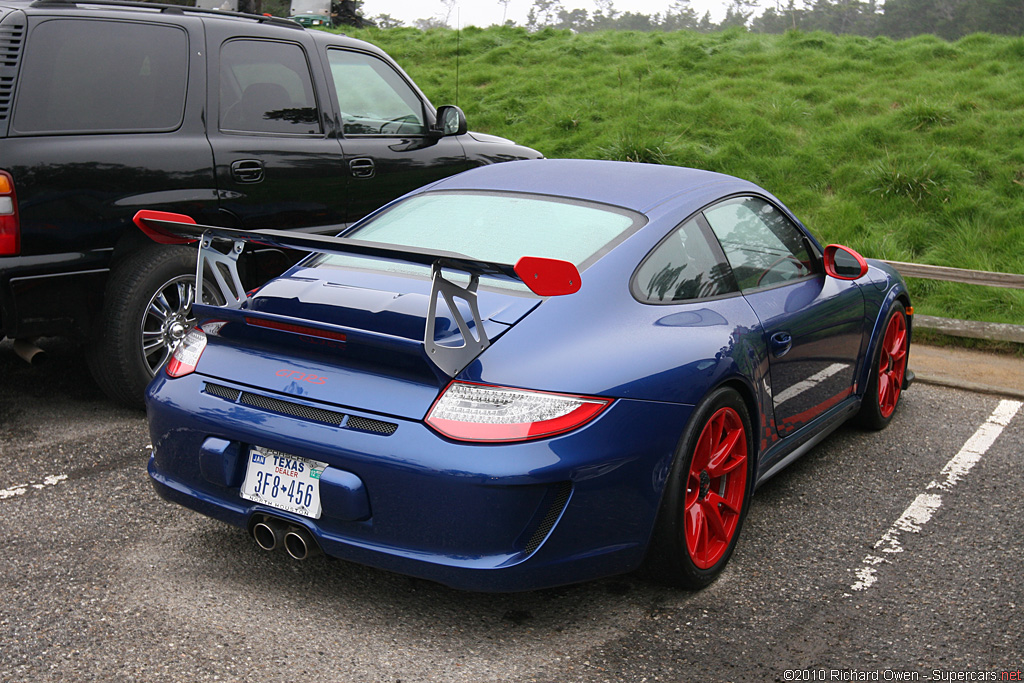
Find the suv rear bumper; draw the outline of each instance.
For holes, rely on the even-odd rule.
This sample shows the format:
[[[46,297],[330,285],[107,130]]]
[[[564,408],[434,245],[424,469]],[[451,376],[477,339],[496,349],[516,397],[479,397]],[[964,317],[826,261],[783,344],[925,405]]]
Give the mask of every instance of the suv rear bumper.
[[[111,249],[33,256],[7,257],[0,260],[0,336],[15,338],[46,336],[88,335],[95,313],[101,309],[102,296],[109,273]]]

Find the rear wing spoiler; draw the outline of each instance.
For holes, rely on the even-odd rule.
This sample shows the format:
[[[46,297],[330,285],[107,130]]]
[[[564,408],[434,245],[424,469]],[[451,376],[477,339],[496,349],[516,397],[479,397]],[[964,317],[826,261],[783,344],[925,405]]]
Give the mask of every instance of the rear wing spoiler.
[[[580,289],[580,276],[575,264],[557,259],[523,256],[514,265],[479,260],[459,253],[322,235],[275,230],[243,230],[198,224],[188,215],[141,209],[134,217],[135,224],[155,242],[163,244],[184,244],[198,242],[199,248],[196,272],[196,293],[203,292],[204,280],[211,274],[227,309],[240,309],[248,298],[238,272],[237,261],[247,243],[325,254],[352,255],[425,265],[431,267],[431,289],[423,345],[426,357],[447,376],[454,377],[490,345],[477,304],[477,290],[481,274],[521,282],[537,295],[544,297],[572,294]],[[438,295],[442,296],[463,338],[462,346],[441,345],[435,341]],[[443,269],[462,272],[471,276],[468,285],[462,286],[444,278]],[[459,298],[467,304],[472,316],[473,330],[455,303]]]

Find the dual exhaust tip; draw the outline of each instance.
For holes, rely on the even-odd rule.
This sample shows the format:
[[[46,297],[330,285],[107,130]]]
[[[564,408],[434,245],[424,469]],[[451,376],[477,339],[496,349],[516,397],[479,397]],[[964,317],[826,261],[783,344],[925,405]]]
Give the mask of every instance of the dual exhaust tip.
[[[277,518],[267,517],[252,526],[252,535],[258,546],[268,552],[283,547],[289,556],[296,560],[304,560],[320,554],[321,550],[312,535],[303,527],[291,524]]]

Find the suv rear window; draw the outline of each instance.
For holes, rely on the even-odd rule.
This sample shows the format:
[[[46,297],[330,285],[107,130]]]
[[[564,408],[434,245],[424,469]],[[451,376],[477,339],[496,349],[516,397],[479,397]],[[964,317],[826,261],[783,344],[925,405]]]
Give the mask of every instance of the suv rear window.
[[[222,46],[220,83],[221,101],[220,130],[263,133],[310,135],[320,134],[321,130],[310,70],[303,49],[296,44],[263,40],[235,39]]]
[[[51,19],[37,25],[28,39],[13,122],[14,129],[21,134],[93,132],[149,132],[173,130],[179,126],[183,116],[188,64],[188,37],[179,27],[132,22],[98,21],[82,19]]]

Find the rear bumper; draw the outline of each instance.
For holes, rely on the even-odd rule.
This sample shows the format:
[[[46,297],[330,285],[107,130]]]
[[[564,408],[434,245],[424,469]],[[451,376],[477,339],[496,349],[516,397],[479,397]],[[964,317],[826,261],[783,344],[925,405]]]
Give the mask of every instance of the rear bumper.
[[[92,252],[0,258],[0,335],[15,338],[77,334],[87,334],[102,306],[102,296],[109,274],[110,250],[97,250]]]
[[[555,438],[520,444],[468,445],[445,440],[419,422],[342,408],[347,414],[397,424],[391,435],[334,426],[235,403],[203,392],[204,379],[196,374],[170,381],[161,375],[149,389],[148,404],[154,451],[148,469],[157,492],[166,499],[246,529],[255,515],[269,514],[306,527],[327,554],[469,590],[518,591],[570,583],[634,570],[644,557],[677,439],[689,416],[690,406],[620,400],[583,428]],[[329,463],[320,487],[324,514],[316,520],[253,503],[238,495],[251,444]]]

